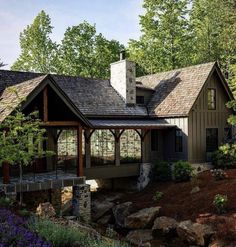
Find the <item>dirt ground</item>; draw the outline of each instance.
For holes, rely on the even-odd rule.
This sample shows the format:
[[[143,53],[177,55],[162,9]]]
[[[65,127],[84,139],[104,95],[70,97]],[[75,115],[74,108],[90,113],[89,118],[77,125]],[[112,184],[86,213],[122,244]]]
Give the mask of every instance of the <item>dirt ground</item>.
[[[151,183],[143,192],[129,193],[122,198],[122,201],[132,201],[136,210],[154,206],[161,206],[162,208],[161,214],[167,216],[173,217],[178,220],[185,220],[190,219],[194,221],[202,214],[215,214],[216,212],[212,202],[216,194],[224,194],[228,196],[227,216],[235,216],[236,210],[236,169],[226,171],[228,178],[223,180],[217,181],[212,177],[210,171],[206,171],[199,174],[197,178],[190,182],[178,183],[171,182],[159,183]],[[163,197],[157,201],[153,201],[153,197],[157,191],[164,192]],[[190,192],[195,186],[199,186],[200,190],[199,192],[192,194]]]

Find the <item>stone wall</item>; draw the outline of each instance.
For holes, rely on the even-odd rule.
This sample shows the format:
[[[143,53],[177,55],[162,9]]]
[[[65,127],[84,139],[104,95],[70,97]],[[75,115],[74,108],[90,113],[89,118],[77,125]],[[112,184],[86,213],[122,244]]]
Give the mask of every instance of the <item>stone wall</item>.
[[[82,185],[79,185],[73,186],[73,197],[72,201],[73,215],[79,217],[85,221],[90,221],[91,217],[91,198],[90,185],[86,184]]]
[[[112,87],[126,100],[124,101],[128,104],[136,104],[136,78],[135,67],[135,63],[127,60],[122,60],[111,64],[111,79],[110,79]]]

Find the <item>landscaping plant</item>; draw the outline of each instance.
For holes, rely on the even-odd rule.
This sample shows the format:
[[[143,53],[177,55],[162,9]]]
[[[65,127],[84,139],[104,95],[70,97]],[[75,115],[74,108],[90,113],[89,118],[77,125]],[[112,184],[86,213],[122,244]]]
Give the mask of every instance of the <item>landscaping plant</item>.
[[[160,191],[156,191],[155,195],[153,196],[153,200],[156,201],[158,201],[163,197],[164,193]]]
[[[226,207],[228,200],[227,195],[224,195],[219,194],[215,195],[213,202],[214,205],[218,213],[221,214],[225,212],[226,212]]]
[[[213,153],[212,158],[212,163],[216,169],[221,169],[236,168],[236,144],[225,144],[221,146],[220,145],[219,150]]]
[[[173,171],[174,179],[176,182],[180,182],[189,181],[191,178],[193,173],[193,169],[191,165],[187,162],[186,161],[182,161],[180,160],[174,164],[174,169]]]
[[[153,171],[154,169],[154,179],[157,181],[170,181],[172,177],[172,174],[170,164],[169,166],[168,162],[164,161],[159,161],[155,163],[154,166]]]
[[[211,171],[211,175],[213,176],[215,180],[222,180],[227,178],[228,176],[226,172],[224,170],[220,169],[212,169]]]
[[[27,221],[24,219],[14,214],[10,211],[6,209],[0,209],[0,246],[3,247],[7,247],[11,246],[18,247],[52,247],[52,245],[48,242],[47,242],[40,237],[34,232],[29,230],[27,227]]]

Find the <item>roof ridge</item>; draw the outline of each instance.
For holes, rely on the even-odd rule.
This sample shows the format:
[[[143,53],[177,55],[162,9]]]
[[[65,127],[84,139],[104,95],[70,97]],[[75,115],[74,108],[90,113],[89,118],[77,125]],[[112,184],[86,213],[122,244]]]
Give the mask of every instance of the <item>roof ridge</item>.
[[[209,65],[212,64],[212,68],[217,62],[215,60],[214,62],[210,62],[204,63],[193,65],[188,66],[174,69],[166,71],[159,72],[157,73],[144,75],[136,78],[136,79],[140,79],[145,77],[159,75],[164,73],[168,73],[180,70],[188,69],[191,68],[205,65]]]

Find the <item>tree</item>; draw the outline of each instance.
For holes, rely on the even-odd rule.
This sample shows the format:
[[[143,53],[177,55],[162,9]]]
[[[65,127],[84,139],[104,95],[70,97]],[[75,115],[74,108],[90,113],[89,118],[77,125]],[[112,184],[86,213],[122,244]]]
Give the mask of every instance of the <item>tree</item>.
[[[193,48],[195,56],[193,58],[193,63],[202,63],[212,61],[218,61],[227,78],[231,79],[233,74],[231,66],[235,63],[236,46],[235,42],[236,36],[236,9],[235,2],[231,0],[194,0],[190,20],[194,35],[194,43]]]
[[[0,68],[5,66],[5,65],[1,60],[0,58]]]
[[[130,58],[138,63],[138,64],[142,69],[141,73],[153,73],[177,68],[188,65],[190,62],[190,58],[189,54],[191,45],[191,35],[188,24],[188,18],[187,0],[180,0],[176,1],[170,0],[144,0],[143,6],[147,12],[139,18],[141,18],[140,20],[142,35],[138,41],[134,40],[130,40],[128,49]]]
[[[49,16],[43,11],[41,11],[34,20],[32,24],[27,26],[27,27],[20,35],[20,41],[21,53],[19,57],[16,61],[11,68],[14,70],[33,71],[46,73],[55,71],[54,64],[56,59],[57,49],[57,45],[50,39],[50,35],[52,32],[53,27],[51,25],[51,21]]]
[[[27,166],[31,164],[37,158],[38,158],[54,154],[50,151],[44,151],[42,148],[42,143],[45,139],[46,130],[41,127],[41,120],[36,116],[38,116],[37,112],[33,112],[27,116],[20,111],[20,105],[15,109],[10,109],[14,112],[6,118],[0,125],[0,167],[5,163],[12,165],[19,165],[20,169],[20,185],[22,182],[22,166]],[[23,101],[17,95],[18,100],[21,102]],[[14,92],[11,92],[17,94],[17,93],[14,89],[10,89]],[[21,196],[20,202],[22,202],[22,198]],[[6,105],[5,107],[11,107]]]
[[[100,34],[96,34],[96,27],[86,22],[84,22],[76,26],[68,27],[65,33],[63,38],[62,43],[59,49],[59,65],[59,72],[65,74],[77,76],[78,75],[86,77],[90,77],[107,78],[109,75],[109,66],[111,62],[117,61],[119,55],[119,51],[124,48],[118,41],[112,40],[110,41],[106,39]]]

